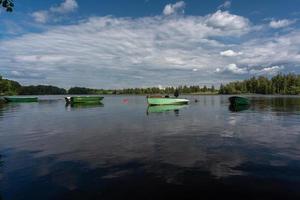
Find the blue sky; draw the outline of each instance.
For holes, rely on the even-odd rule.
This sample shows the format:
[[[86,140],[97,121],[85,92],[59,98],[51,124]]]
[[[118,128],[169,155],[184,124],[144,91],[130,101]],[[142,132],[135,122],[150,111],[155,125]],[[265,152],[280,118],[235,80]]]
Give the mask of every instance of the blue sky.
[[[255,75],[264,75],[271,76],[280,72],[285,73],[293,72],[300,73],[300,0],[248,0],[233,0],[229,1],[213,0],[191,0],[179,1],[157,0],[50,0],[46,1],[26,0],[15,0],[16,7],[13,13],[0,12],[0,74],[6,78],[14,79],[25,85],[36,84],[51,84],[67,88],[73,86],[81,86],[97,88],[112,88],[190,85],[217,85],[234,80],[240,80]]]

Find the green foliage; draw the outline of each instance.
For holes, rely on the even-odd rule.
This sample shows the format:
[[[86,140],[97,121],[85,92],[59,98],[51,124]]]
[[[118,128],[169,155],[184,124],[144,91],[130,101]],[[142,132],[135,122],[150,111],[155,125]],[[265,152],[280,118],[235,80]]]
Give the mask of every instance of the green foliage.
[[[180,86],[176,88],[174,87],[167,87],[163,89],[157,87],[141,88],[132,88],[108,90],[102,89],[95,89],[80,87],[73,87],[66,91],[65,89],[47,85],[29,86],[22,86],[17,82],[9,80],[3,79],[0,75],[0,95],[49,95],[54,94],[52,95],[65,94],[89,94],[93,95],[108,94],[134,94],[138,95],[157,94],[164,94],[173,95],[177,89],[180,94],[199,94],[203,93],[210,94],[216,92],[214,85],[210,89],[206,86],[202,87],[198,86]]]
[[[64,89],[53,86],[45,86],[41,85],[35,86],[21,86],[18,82],[10,80],[4,79],[0,75],[0,95],[38,95],[57,94],[65,94],[68,92]]]
[[[68,92],[65,89],[56,87],[55,86],[45,85],[39,85],[37,86],[22,86],[19,92],[20,95],[54,95],[66,94]]]
[[[7,12],[12,12],[14,7],[14,4],[12,0],[0,0],[0,7],[2,5],[3,8],[6,9]]]
[[[179,94],[186,94],[195,93],[193,94],[202,93],[215,93],[216,91],[214,87],[208,88],[205,86],[201,88],[200,86],[179,86],[178,88],[172,87],[167,87],[163,89],[157,87],[141,88],[131,88],[121,89],[115,90],[117,89],[111,90],[97,89],[93,89],[81,87],[73,87],[68,90],[68,94],[127,94],[138,95],[157,94],[169,94],[173,95],[175,93],[176,89],[178,90]]]
[[[73,87],[68,90],[68,93],[65,89],[52,86],[39,85],[37,86],[21,86],[18,82],[4,79],[0,76],[0,95],[39,95],[62,94],[92,94],[96,95],[105,94],[133,94],[137,95],[160,94],[173,95],[177,89],[180,94],[215,94],[219,92],[219,94],[240,94],[245,93],[268,94],[280,94],[295,95],[300,94],[300,75],[292,74],[278,74],[270,79],[266,77],[262,76],[257,77],[253,77],[247,80],[241,81],[232,82],[225,85],[221,84],[219,91],[218,92],[213,85],[210,88],[206,86],[201,87],[197,85],[191,86],[167,87],[162,89],[157,87],[141,88],[132,88],[108,90],[102,89],[95,89],[80,87]]]
[[[80,87],[73,87],[68,90],[68,94],[97,94],[97,90],[88,88]]]
[[[18,82],[5,79],[2,78],[2,76],[0,76],[0,95],[14,95],[18,94],[21,88],[21,86]]]
[[[290,73],[290,74],[283,75],[285,74],[279,74],[275,76],[270,79],[266,77],[262,76],[257,77],[253,77],[247,80],[241,81],[232,82],[225,85],[221,85],[220,88],[219,93],[222,94],[236,94],[245,93],[268,94],[278,94],[295,95],[300,94],[300,75],[298,75]]]

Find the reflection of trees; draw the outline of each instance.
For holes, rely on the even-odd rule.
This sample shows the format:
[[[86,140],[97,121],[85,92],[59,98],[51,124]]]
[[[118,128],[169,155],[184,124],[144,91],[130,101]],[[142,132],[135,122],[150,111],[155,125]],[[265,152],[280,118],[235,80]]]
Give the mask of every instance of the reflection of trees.
[[[0,154],[0,181],[1,179],[2,174],[2,170],[3,164],[4,162],[2,158],[4,157]],[[0,193],[0,200],[2,200],[2,197]]]
[[[16,111],[16,110],[20,108],[20,104],[15,104],[5,103],[1,103],[0,101],[0,121],[3,118],[6,113],[12,113]]]
[[[300,110],[300,98],[288,97],[276,97],[272,98],[254,98],[251,105],[252,108],[259,111],[264,111],[283,112],[293,112],[299,112]]]
[[[3,165],[2,155],[0,153],[0,171],[1,173],[1,169]]]
[[[0,181],[2,177],[2,168],[4,163],[3,158],[3,157],[0,153]],[[0,197],[0,199],[1,199],[1,198]]]
[[[0,120],[3,116],[3,110],[4,104],[5,103],[1,102],[1,98],[0,100]]]

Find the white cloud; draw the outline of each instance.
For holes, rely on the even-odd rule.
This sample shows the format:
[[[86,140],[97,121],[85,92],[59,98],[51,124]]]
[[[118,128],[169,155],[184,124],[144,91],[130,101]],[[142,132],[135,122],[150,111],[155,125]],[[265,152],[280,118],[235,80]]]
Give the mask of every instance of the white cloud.
[[[14,79],[20,79],[25,78],[29,79],[27,78],[34,79],[41,79],[41,74],[35,73],[30,73],[29,71],[29,73],[25,71],[16,71],[14,70],[9,73],[10,74],[10,78],[11,77]]]
[[[283,20],[274,20],[270,21],[269,25],[270,27],[275,29],[287,27],[293,24],[294,22],[295,24],[295,20],[281,19]]]
[[[266,73],[272,73],[278,70],[284,70],[280,66],[286,66],[285,70],[290,66],[300,66],[300,31],[293,31],[285,32],[280,35],[255,37],[253,26],[248,19],[228,12],[219,11],[205,16],[189,16],[175,15],[171,17],[160,16],[136,18],[94,17],[78,22],[72,25],[50,26],[48,30],[37,33],[31,33],[0,41],[0,74],[17,77],[12,71],[23,72],[22,80],[29,84],[39,83],[37,77],[43,77],[46,83],[67,87],[76,85],[99,88],[134,87],[151,86],[161,84],[165,85],[202,84],[216,84],[223,82],[222,78],[235,78],[247,73],[255,74]]]
[[[227,9],[231,7],[231,1],[227,1],[229,0],[226,1],[222,4],[219,6],[218,5],[218,9]]]
[[[33,62],[31,63],[40,62],[47,62],[45,63],[54,62],[58,62],[63,60],[64,58],[63,56],[57,55],[30,55],[26,56],[17,56],[15,57],[15,61],[20,62]]]
[[[249,21],[248,19],[241,16],[236,15],[232,14],[227,11],[223,11],[219,10],[218,11],[212,14],[207,16],[206,21],[206,23],[210,26],[221,29],[229,31],[237,31],[237,30],[241,33],[239,34],[245,33],[249,31],[249,25],[250,27]]]
[[[250,73],[256,75],[274,75],[278,73],[280,71],[284,69],[284,66],[274,66],[270,67],[266,67],[261,69],[256,70],[258,69],[254,69],[250,70]]]
[[[17,71],[11,71],[11,74],[15,76],[21,76],[23,74],[21,72]]]
[[[264,38],[254,39],[248,41],[240,45],[240,48],[243,53],[239,58],[237,62],[241,65],[246,65],[251,67],[260,66],[269,66],[286,64],[296,66],[300,66],[300,33],[299,31],[293,31],[284,35]]]
[[[236,52],[232,50],[228,50],[220,52],[220,55],[230,57],[234,57],[240,55],[242,55],[242,52]]]
[[[32,16],[36,22],[41,23],[46,23],[48,20],[48,12],[46,11],[36,11],[38,12],[34,12],[32,15]]]
[[[241,68],[237,67],[237,65],[233,63],[232,63],[228,65],[222,70],[221,71],[218,67],[216,71],[217,72],[229,72],[235,74],[239,74],[239,75],[248,73],[248,70],[245,68]]]
[[[174,14],[179,13],[179,12],[184,13],[184,9],[186,4],[185,3],[184,1],[180,1],[174,4],[167,4],[164,9],[163,12],[163,14],[167,16],[170,15]]]
[[[32,16],[36,22],[41,23],[45,23],[52,19],[52,20],[58,17],[58,15],[66,14],[74,11],[78,8],[78,4],[77,4],[76,0],[64,0],[60,5],[51,7],[49,10],[45,10],[37,11],[32,14]]]
[[[62,14],[71,12],[75,11],[78,7],[78,5],[76,1],[77,0],[65,0],[65,1],[60,4],[60,5],[55,7],[55,6],[50,8],[50,11],[54,13],[62,13]]]

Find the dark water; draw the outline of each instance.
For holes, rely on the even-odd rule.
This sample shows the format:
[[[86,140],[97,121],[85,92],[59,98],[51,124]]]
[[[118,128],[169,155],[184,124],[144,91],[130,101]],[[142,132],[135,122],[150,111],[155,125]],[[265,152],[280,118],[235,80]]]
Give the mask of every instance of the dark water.
[[[250,107],[233,109],[229,107],[227,96],[211,96],[187,97],[191,99],[198,99],[198,103],[192,102],[188,107],[147,109],[145,97],[133,96],[106,96],[103,105],[96,106],[66,107],[61,97],[45,97],[38,103],[0,105],[0,199],[6,200],[23,199],[29,200],[90,199],[222,199],[228,198],[233,199],[300,199],[300,97],[251,97],[253,103]]]

